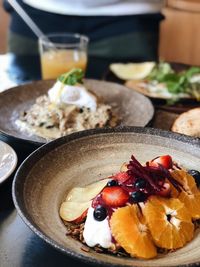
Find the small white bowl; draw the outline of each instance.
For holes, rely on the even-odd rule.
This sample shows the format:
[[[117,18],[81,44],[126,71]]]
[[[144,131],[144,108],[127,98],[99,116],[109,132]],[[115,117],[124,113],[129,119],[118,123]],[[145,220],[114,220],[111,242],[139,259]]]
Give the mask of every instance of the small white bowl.
[[[13,149],[13,148],[6,143],[2,141],[0,141],[0,184],[1,184],[12,174],[16,167],[18,159],[17,158],[16,152]]]

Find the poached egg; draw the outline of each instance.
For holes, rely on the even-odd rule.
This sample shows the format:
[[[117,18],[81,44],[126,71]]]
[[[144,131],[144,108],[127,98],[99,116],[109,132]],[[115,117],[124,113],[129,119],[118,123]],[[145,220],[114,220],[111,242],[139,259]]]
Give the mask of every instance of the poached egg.
[[[49,89],[48,94],[51,103],[52,103],[59,106],[62,105],[68,104],[74,105],[80,108],[84,107],[88,108],[92,111],[95,111],[97,106],[97,100],[95,96],[89,92],[87,90],[84,86],[78,84],[73,86],[64,84],[58,80],[53,86],[53,87]]]

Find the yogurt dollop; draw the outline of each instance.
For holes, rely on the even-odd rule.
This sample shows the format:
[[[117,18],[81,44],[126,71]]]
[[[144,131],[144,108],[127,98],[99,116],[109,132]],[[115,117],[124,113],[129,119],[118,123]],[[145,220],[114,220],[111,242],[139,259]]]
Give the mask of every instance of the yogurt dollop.
[[[95,245],[99,245],[104,248],[110,248],[112,245],[112,238],[110,229],[108,221],[108,219],[106,218],[102,221],[98,221],[94,219],[93,212],[94,212],[94,208],[90,207],[88,210],[87,218],[85,224],[83,234],[84,239],[86,243],[89,247],[94,247]]]
[[[85,107],[90,109],[95,112],[97,105],[97,101],[96,97],[87,91],[85,87],[77,85],[72,86],[70,85],[64,85],[62,82],[58,81],[53,85],[53,87],[49,89],[48,94],[49,98],[51,102],[57,105],[70,104],[72,104],[80,108]]]

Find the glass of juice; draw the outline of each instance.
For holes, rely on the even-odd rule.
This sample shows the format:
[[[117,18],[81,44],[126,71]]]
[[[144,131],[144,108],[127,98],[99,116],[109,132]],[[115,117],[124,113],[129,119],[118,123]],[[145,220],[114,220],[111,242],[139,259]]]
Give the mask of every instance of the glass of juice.
[[[80,68],[84,71],[86,70],[87,62],[87,49],[89,40],[86,36],[74,33],[54,33],[48,34],[39,38],[39,45],[41,65],[42,79],[55,79],[60,75],[71,70],[73,68]]]

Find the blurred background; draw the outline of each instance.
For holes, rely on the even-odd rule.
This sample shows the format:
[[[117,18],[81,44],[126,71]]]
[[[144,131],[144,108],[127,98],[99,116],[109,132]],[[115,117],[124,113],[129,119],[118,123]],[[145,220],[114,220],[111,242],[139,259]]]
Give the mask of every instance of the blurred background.
[[[160,28],[159,56],[161,60],[162,59],[167,61],[184,63],[189,64],[196,65],[200,65],[200,26],[200,0],[167,0],[162,12],[166,18],[162,22]],[[7,30],[9,23],[9,16],[3,9],[1,0],[0,9],[0,54],[6,53],[6,46]]]

